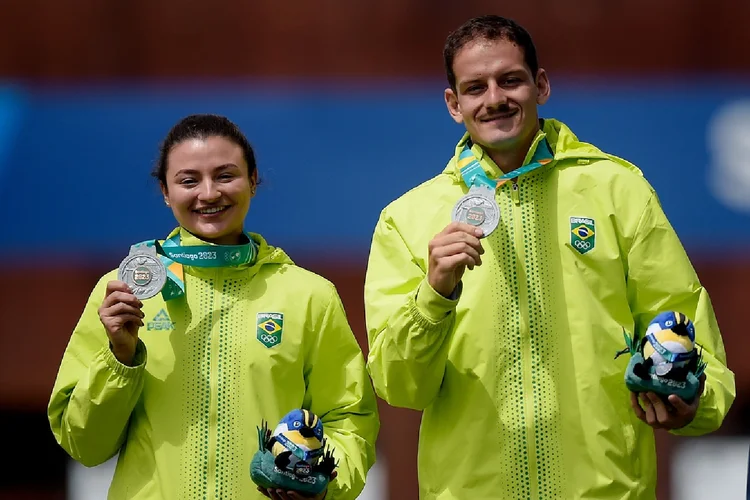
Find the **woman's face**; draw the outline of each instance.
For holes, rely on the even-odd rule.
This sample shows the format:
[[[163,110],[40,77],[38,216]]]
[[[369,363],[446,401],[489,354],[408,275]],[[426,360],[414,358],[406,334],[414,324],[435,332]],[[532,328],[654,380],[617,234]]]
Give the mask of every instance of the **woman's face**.
[[[189,139],[175,145],[168,154],[166,165],[166,184],[161,186],[165,198],[179,224],[193,234],[206,241],[223,245],[240,244],[243,226],[257,183],[257,171],[248,176],[248,166],[244,158],[242,147],[224,137],[212,136],[205,139]]]

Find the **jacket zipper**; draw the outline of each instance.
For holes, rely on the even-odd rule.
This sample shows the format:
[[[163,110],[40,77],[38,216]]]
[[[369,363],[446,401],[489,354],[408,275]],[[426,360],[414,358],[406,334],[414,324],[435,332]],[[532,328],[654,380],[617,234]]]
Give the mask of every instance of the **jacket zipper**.
[[[212,328],[209,344],[210,346],[209,362],[210,370],[210,378],[209,382],[210,388],[209,422],[208,425],[209,429],[208,438],[207,490],[205,499],[216,499],[217,442],[218,440],[217,432],[218,420],[218,368],[220,341],[220,335]],[[217,325],[217,318],[214,317],[216,311],[220,311],[221,290],[219,287],[214,293],[211,316],[211,323]],[[220,269],[216,268],[214,278],[214,287],[219,281]]]
[[[520,312],[521,344],[523,377],[525,428],[526,436],[529,477],[530,498],[539,498],[537,479],[536,448],[534,428],[534,399],[532,379],[532,360],[530,330],[528,322],[529,315],[528,290],[525,268],[524,239],[522,212],[520,205],[520,188],[516,177],[512,181],[511,196],[514,203],[514,237],[516,257],[516,267],[518,283]]]

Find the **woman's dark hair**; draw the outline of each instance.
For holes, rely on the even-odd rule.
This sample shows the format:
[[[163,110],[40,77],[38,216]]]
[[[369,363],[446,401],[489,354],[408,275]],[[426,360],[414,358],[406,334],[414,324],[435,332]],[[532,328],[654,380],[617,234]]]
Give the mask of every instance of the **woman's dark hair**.
[[[247,139],[238,126],[223,116],[211,114],[196,114],[185,117],[173,126],[160,146],[159,159],[153,170],[151,175],[157,179],[162,185],[166,187],[167,158],[171,150],[177,145],[187,140],[194,139],[204,140],[210,137],[222,137],[233,142],[242,148],[243,155],[248,167],[248,175],[252,176],[256,169],[256,162],[253,150]]]

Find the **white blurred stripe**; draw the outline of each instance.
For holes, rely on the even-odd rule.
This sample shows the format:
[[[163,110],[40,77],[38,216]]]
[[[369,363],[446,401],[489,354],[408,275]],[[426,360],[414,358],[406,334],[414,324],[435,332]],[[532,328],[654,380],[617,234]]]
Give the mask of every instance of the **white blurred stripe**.
[[[105,463],[93,468],[87,468],[72,460],[69,461],[67,477],[67,500],[105,500],[114,471],[117,458],[116,456]],[[385,461],[382,453],[379,453],[376,463],[369,472],[365,488],[358,498],[360,500],[387,500],[387,477]]]
[[[117,455],[108,461],[96,467],[88,468],[73,460],[69,460],[67,476],[67,500],[106,500],[108,490],[114,471],[117,459]]]
[[[750,439],[746,436],[728,437],[705,437],[685,439],[674,449],[671,465],[671,498],[681,500],[705,500],[710,498],[723,499],[746,499],[750,448]]]

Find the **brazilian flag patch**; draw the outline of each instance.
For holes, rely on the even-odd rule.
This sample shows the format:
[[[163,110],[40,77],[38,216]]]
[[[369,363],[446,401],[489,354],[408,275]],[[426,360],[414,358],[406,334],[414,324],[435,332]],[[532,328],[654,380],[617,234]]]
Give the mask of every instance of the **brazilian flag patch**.
[[[257,329],[256,337],[262,344],[268,348],[274,347],[282,342],[283,326],[283,313],[257,313],[256,321]]]
[[[570,217],[570,222],[571,236],[570,243],[572,247],[582,254],[584,254],[594,249],[596,240],[595,222],[594,219],[582,217]]]

